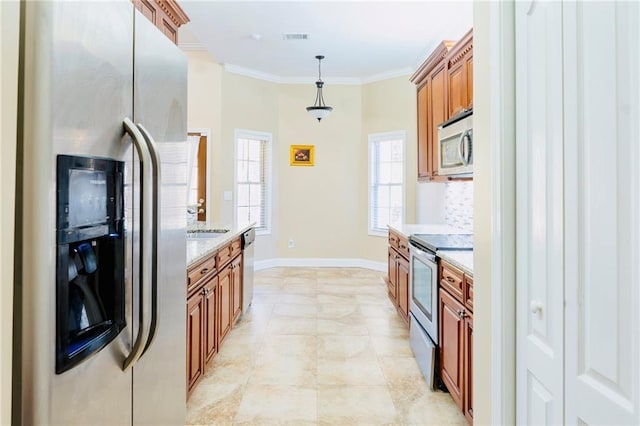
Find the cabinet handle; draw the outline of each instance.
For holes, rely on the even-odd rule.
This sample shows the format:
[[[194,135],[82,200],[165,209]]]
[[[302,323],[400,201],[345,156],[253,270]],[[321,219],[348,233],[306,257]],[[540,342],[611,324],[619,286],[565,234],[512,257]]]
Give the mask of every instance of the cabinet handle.
[[[209,268],[205,268],[200,271],[201,275],[203,275],[207,273],[208,271],[209,273]]]
[[[200,293],[200,294],[205,295],[207,294],[206,289],[203,288]]]
[[[452,277],[446,276],[445,278],[447,282],[452,283],[454,282],[454,279]]]

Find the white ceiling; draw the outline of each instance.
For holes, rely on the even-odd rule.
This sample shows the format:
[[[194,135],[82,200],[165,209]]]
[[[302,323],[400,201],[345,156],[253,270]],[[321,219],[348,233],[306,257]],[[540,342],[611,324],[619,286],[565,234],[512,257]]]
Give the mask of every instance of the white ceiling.
[[[180,0],[180,4],[192,21],[181,28],[179,35],[180,45],[185,50],[203,48],[209,51],[218,62],[225,64],[228,70],[280,82],[302,83],[316,80],[318,71],[316,55],[320,54],[326,56],[322,63],[322,78],[328,82],[359,83],[408,74],[414,71],[437,45],[441,40],[458,40],[472,27],[473,1],[326,1],[212,1]],[[310,39],[290,41],[283,40],[283,33],[308,33]],[[253,40],[252,34],[260,34],[261,40]]]

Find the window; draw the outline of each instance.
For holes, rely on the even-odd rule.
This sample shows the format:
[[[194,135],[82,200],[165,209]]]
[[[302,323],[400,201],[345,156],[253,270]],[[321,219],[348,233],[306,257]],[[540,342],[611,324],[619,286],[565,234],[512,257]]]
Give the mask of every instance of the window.
[[[243,130],[235,130],[236,150],[236,163],[235,214],[236,224],[240,226],[248,223],[255,222],[256,234],[269,234],[271,226],[270,203],[271,199],[270,166],[272,136],[268,133],[262,133]]]
[[[404,220],[404,156],[406,133],[402,131],[389,133],[369,134],[369,235],[375,235],[386,236],[388,230],[387,225],[401,225]]]

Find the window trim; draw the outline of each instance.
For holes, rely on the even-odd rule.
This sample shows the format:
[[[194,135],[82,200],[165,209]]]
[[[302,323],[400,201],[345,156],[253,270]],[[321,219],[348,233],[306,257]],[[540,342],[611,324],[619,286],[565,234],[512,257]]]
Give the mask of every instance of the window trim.
[[[237,194],[238,180],[237,176],[238,170],[238,139],[254,139],[266,141],[266,146],[264,158],[266,194],[264,213],[265,212],[265,228],[256,228],[256,235],[270,235],[272,231],[272,208],[273,186],[273,165],[272,161],[273,143],[273,138],[271,133],[236,128],[234,131],[234,184],[233,210],[233,218],[235,227],[238,227],[237,206]]]
[[[373,229],[372,225],[373,219],[372,209],[373,205],[373,174],[374,170],[373,165],[373,148],[376,143],[384,141],[401,139],[403,151],[402,168],[402,174],[403,178],[402,185],[402,222],[404,223],[406,219],[406,173],[407,169],[406,164],[407,159],[406,144],[406,130],[377,133],[372,133],[368,135],[368,206],[367,212],[368,216],[368,235],[388,238],[388,230],[383,231],[377,229]]]

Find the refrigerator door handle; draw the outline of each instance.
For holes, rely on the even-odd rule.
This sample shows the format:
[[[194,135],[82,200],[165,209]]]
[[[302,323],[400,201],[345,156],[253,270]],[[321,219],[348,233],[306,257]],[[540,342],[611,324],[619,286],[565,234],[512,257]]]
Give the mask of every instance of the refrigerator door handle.
[[[152,259],[151,300],[151,320],[150,329],[143,353],[149,348],[155,339],[158,325],[158,270],[157,261],[158,239],[159,238],[158,231],[160,228],[160,192],[159,188],[160,182],[160,160],[154,138],[148,130],[139,122],[137,126],[143,136],[151,155],[151,159],[153,166],[153,179],[152,183],[153,203],[153,231],[152,235],[153,243]]]
[[[134,145],[139,156],[141,165],[140,186],[141,209],[140,214],[140,231],[141,237],[139,291],[140,314],[138,331],[131,352],[123,362],[123,371],[127,370],[135,364],[144,352],[146,339],[149,334],[151,325],[150,312],[151,278],[147,272],[152,268],[153,244],[153,197],[152,192],[145,189],[145,182],[153,182],[154,175],[151,156],[141,132],[129,118],[125,118],[123,123],[125,131],[131,136]]]

